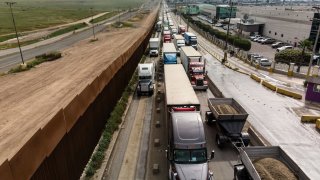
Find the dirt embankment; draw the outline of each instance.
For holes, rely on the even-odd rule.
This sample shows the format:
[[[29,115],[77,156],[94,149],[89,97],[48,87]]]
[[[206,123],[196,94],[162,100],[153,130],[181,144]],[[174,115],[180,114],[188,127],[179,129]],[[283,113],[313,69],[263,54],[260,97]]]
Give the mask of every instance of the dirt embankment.
[[[122,54],[129,49],[136,40],[144,34],[150,25],[156,13],[154,12],[150,15],[145,17],[142,21],[134,22],[133,28],[109,29],[97,35],[99,40],[90,43],[88,39],[78,43],[63,52],[63,57],[59,60],[42,64],[36,68],[26,72],[4,76],[0,77],[0,107],[1,111],[0,116],[0,175],[7,167],[8,161],[15,157],[19,167],[28,167],[27,162],[22,162],[17,158],[17,154],[34,135],[47,124],[48,124],[57,113],[70,104],[72,100],[86,88],[90,84]],[[51,152],[50,147],[43,147],[42,151]],[[31,154],[25,154],[23,155],[37,156],[30,151],[23,151]],[[40,160],[35,157],[35,161]],[[62,131],[67,131],[67,128]]]

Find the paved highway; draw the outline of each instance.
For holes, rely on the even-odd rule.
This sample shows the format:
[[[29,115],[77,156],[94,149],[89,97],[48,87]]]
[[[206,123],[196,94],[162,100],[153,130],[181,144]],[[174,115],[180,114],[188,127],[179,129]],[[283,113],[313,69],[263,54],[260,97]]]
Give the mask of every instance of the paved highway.
[[[56,51],[64,49],[71,46],[77,42],[88,38],[92,36],[92,29],[90,28],[83,31],[79,32],[55,42],[37,47],[30,49],[23,50],[23,55],[25,60],[27,60],[44,53],[52,51]],[[0,72],[5,72],[9,70],[16,65],[21,63],[21,59],[20,54],[16,52],[10,55],[5,56],[0,58]],[[115,16],[105,21],[105,23],[101,25],[97,25],[95,28],[95,32],[100,32],[104,30],[108,24],[110,24],[118,20],[118,16]],[[119,19],[124,20],[128,19],[133,16],[138,12],[136,11],[134,12],[127,12],[121,15]],[[21,48],[24,49],[26,48]]]

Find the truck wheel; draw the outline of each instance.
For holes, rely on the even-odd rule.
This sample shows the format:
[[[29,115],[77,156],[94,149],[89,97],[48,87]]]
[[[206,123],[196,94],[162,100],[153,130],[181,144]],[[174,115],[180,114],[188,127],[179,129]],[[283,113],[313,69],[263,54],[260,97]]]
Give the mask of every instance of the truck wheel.
[[[245,147],[247,147],[249,145],[250,141],[250,137],[248,133],[241,133],[242,140],[243,142]]]
[[[222,144],[221,139],[219,134],[216,134],[216,143],[219,148],[222,148]]]

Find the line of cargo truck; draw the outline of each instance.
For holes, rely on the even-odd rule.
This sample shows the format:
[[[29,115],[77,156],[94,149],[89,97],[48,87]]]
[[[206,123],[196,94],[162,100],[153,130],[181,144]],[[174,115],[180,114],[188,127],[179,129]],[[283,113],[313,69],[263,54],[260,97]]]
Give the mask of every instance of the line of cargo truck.
[[[206,139],[203,125],[200,113],[200,103],[195,93],[190,84],[181,64],[176,64],[174,65],[164,65],[165,89],[166,104],[165,108],[165,112],[167,112],[166,118],[168,133],[168,143],[167,156],[169,163],[169,179],[186,179],[209,180],[213,179],[213,173],[209,170],[208,163],[214,156],[214,151],[211,152],[211,157],[208,156]]]

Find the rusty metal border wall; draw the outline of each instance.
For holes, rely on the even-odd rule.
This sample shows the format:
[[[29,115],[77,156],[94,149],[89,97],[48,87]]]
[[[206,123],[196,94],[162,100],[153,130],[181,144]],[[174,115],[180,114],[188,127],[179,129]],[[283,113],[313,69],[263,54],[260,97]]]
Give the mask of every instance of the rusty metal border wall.
[[[64,108],[59,111],[45,126],[38,130],[20,150],[10,159],[0,164],[0,179],[73,179],[79,179],[101,135],[108,117],[119,99],[132,76],[149,42],[157,15],[156,12],[153,16],[153,23],[148,27],[143,35],[125,52],[109,66],[86,87]]]

